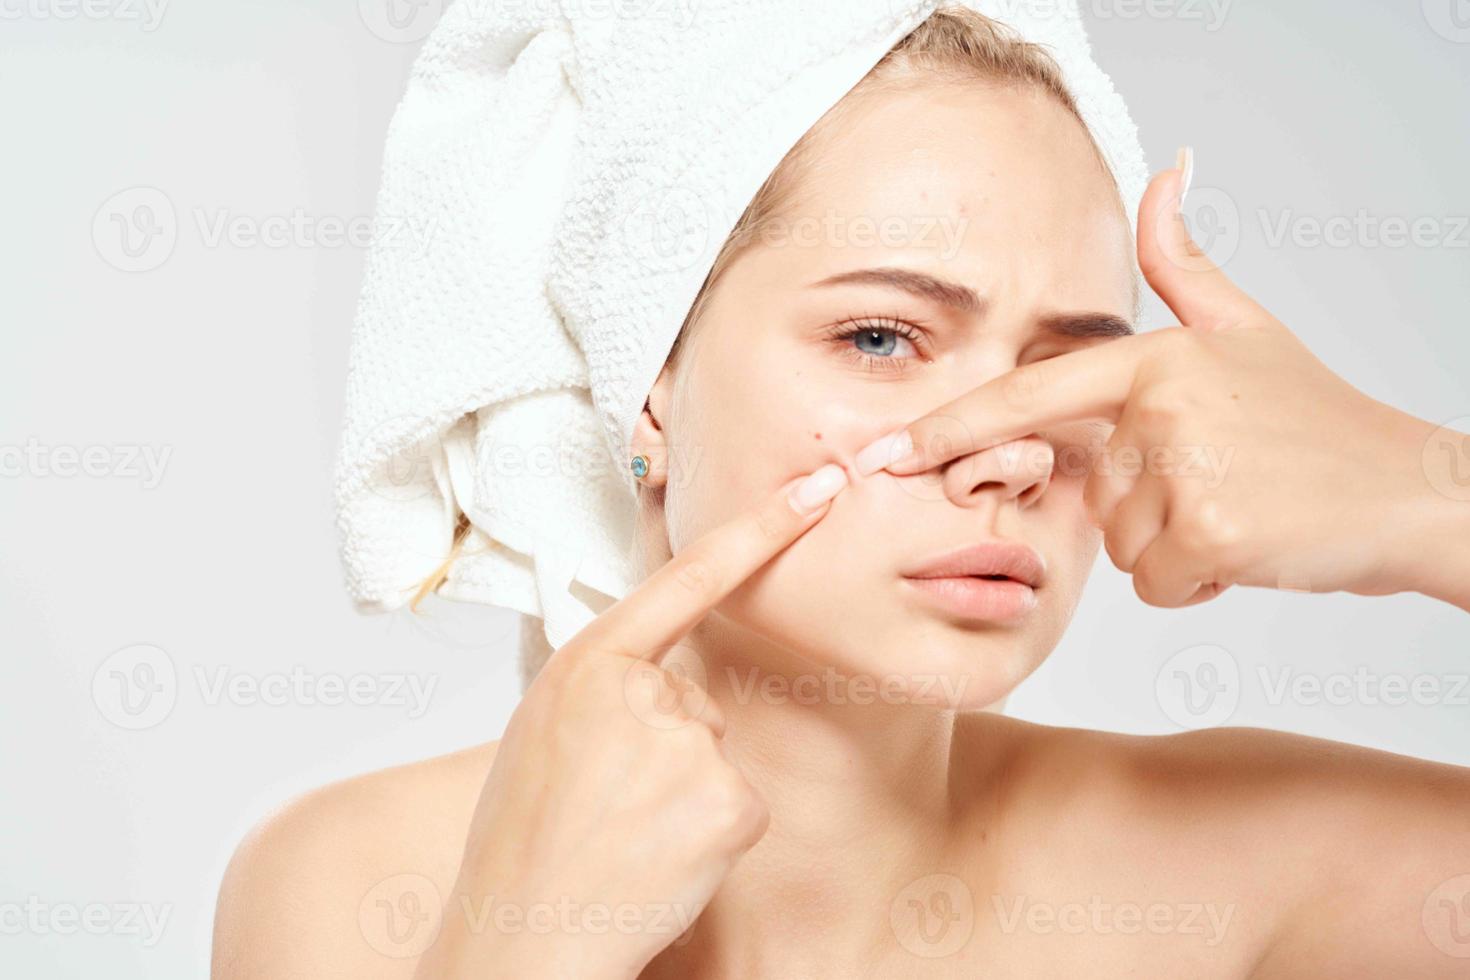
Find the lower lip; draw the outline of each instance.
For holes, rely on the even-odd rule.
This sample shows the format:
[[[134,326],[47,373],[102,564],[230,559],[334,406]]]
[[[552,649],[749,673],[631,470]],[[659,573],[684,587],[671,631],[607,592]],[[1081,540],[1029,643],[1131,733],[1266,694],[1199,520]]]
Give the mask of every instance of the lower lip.
[[[959,577],[920,578],[905,577],[907,581],[921,594],[943,608],[963,618],[984,621],[1001,622],[1019,619],[1036,606],[1036,591],[1026,584],[1013,580],[997,580],[963,576]]]

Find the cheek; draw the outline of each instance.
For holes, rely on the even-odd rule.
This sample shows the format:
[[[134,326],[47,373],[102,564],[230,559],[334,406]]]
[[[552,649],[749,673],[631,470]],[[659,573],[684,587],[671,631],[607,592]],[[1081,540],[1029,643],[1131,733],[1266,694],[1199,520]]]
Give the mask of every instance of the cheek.
[[[666,501],[672,546],[676,552],[701,534],[738,515],[787,482],[833,462],[844,466],[853,478],[852,459],[864,445],[905,419],[875,420],[871,410],[851,405],[804,377],[800,366],[754,370],[747,363],[732,364],[715,357],[722,369],[691,376],[686,405],[677,406],[675,431],[671,432],[670,488]]]

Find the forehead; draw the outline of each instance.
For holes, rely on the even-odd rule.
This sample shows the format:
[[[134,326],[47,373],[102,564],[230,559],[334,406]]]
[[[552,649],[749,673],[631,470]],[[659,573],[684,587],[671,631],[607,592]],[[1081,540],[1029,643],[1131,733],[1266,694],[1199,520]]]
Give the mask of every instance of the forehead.
[[[1007,86],[977,81],[936,82],[874,91],[850,99],[816,131],[782,221],[822,223],[821,248],[807,256],[835,272],[858,264],[942,264],[948,278],[960,280],[987,294],[1009,289],[1016,299],[1055,307],[1077,305],[1131,316],[1133,304],[1132,233],[1115,188],[1081,122],[1051,96],[1032,86]]]

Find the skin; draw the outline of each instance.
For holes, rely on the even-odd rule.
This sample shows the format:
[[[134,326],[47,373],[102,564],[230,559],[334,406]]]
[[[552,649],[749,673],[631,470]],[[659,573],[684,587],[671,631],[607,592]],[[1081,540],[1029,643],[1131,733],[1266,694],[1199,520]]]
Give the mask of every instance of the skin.
[[[217,908],[214,977],[601,977],[1458,976],[1465,965],[1430,939],[1420,918],[1443,881],[1470,869],[1470,772],[1326,741],[1240,728],[1145,738],[1031,725],[989,711],[1056,646],[1100,546],[1146,574],[1141,596],[1183,602],[1306,567],[1312,586],[1376,593],[1414,589],[1454,601],[1455,558],[1428,572],[1386,545],[1377,574],[1348,566],[1327,521],[1300,538],[1232,531],[1225,540],[1256,559],[1201,565],[1198,538],[1183,535],[1177,565],[1139,558],[1192,523],[1184,500],[1212,500],[1230,520],[1204,527],[1268,527],[1283,478],[1310,494],[1299,451],[1334,460],[1323,480],[1354,466],[1327,423],[1283,425],[1270,400],[1314,383],[1394,461],[1428,430],[1325,377],[1272,325],[1230,348],[1221,329],[1202,350],[1117,336],[1063,336],[1045,327],[1063,313],[1093,329],[1131,315],[1130,228],[1079,122],[1033,90],[936,83],[863,101],[819,150],[819,179],[805,182],[790,215],[933,216],[964,232],[947,255],[920,241],[873,243],[848,234],[754,247],[731,267],[682,361],[659,377],[637,428],[635,449],[654,459],[640,516],[668,563],[554,655],[522,699],[501,742],[331,785],[292,802],[251,831],[229,866]],[[1185,435],[1242,447],[1227,491],[1213,498],[1139,480],[1122,486],[1054,465],[1065,449],[1178,436],[1188,412],[1136,411],[1133,382],[1172,370],[1208,381],[1197,404],[1223,421]],[[966,621],[918,600],[900,573],[923,557],[995,537],[1027,543],[1047,570],[1032,609],[1005,623]],[[1179,190],[1172,171],[1151,187],[1137,245],[1151,283],[1194,330],[1237,297],[1193,264],[1186,279],[1169,280],[1188,244],[1155,216]],[[489,897],[513,907],[570,898],[581,907],[673,908],[698,925],[684,936],[648,919],[634,930],[474,928],[459,903]],[[1414,454],[1412,474],[1366,481],[1350,509],[1444,536],[1464,519],[1412,486],[1426,476]],[[923,452],[935,451],[934,416],[971,441],[916,472],[859,471],[855,456],[874,439],[910,425]],[[967,312],[888,284],[812,285],[866,268],[901,268],[964,284],[985,301]],[[430,912],[427,952],[382,930],[379,899],[401,908],[406,889]],[[801,477],[833,463],[849,478],[835,498],[803,518],[786,500]],[[832,328],[855,317],[923,326],[915,347],[833,338]],[[783,696],[784,684],[833,676],[887,682],[887,697],[858,705],[851,685],[810,698]],[[1261,383],[1231,385],[1232,372],[1285,358]],[[899,369],[860,361],[876,349],[911,359]],[[932,679],[956,693],[935,704]],[[1129,902],[1157,917],[1129,919]]]

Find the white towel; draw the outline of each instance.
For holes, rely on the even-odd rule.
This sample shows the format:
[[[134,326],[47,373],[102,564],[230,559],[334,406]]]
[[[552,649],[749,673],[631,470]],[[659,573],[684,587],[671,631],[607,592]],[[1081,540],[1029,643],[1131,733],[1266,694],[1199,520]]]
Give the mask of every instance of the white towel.
[[[361,612],[387,612],[403,606],[447,557],[460,510],[473,528],[439,595],[521,611],[524,660],[558,647],[635,584],[632,556],[636,487],[627,465],[632,427],[715,255],[756,190],[798,138],[940,2],[928,0],[455,0],[425,43],[389,130],[377,207],[378,234],[370,252],[353,336],[336,489],[341,555],[351,598]],[[1129,215],[1135,214],[1147,175],[1135,126],[1109,79],[1093,61],[1075,0],[982,0],[966,4],[1050,48],[1117,180]],[[403,226],[421,229],[411,242],[388,231]],[[523,661],[525,680],[540,665]]]

